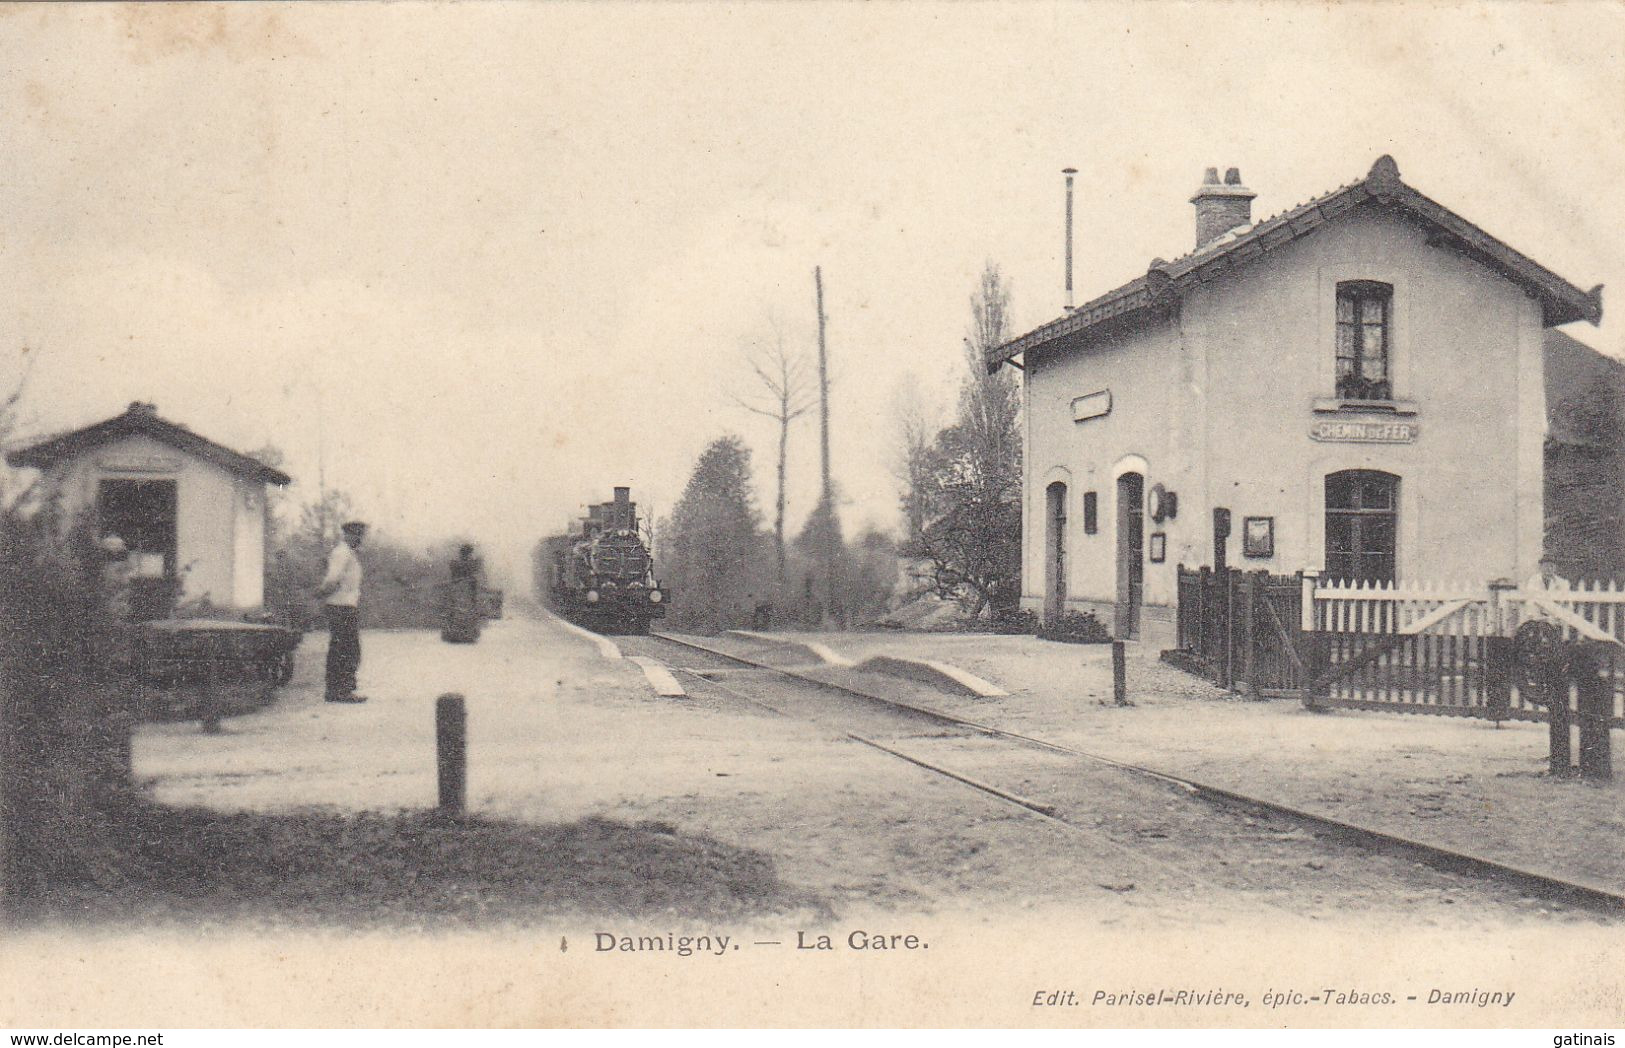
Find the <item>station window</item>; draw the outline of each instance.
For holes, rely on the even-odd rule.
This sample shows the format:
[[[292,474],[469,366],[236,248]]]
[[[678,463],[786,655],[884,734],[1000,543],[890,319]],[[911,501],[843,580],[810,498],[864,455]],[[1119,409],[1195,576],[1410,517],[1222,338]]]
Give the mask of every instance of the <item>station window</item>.
[[[1378,471],[1350,470],[1327,475],[1325,479],[1325,576],[1332,578],[1381,582],[1395,581],[1398,477]]]
[[[1098,506],[1097,493],[1093,491],[1083,493],[1083,526],[1085,534],[1096,534],[1098,529]]]
[[[1391,330],[1393,288],[1390,284],[1360,280],[1340,282],[1337,286],[1336,362],[1336,393],[1340,398],[1363,400],[1389,400],[1393,396],[1390,372]]]

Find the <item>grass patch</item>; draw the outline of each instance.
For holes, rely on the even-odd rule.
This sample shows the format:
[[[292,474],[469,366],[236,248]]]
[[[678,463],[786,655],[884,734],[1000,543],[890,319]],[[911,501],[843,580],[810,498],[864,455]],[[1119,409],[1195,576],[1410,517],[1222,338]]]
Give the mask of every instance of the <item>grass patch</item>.
[[[537,924],[564,916],[673,917],[727,920],[826,907],[815,896],[780,882],[768,856],[701,836],[683,836],[664,823],[627,824],[595,817],[568,824],[535,825],[474,817],[454,822],[434,812],[345,814],[310,809],[287,813],[231,813],[139,803],[127,809],[93,847],[83,847],[16,915],[23,920],[147,921],[245,919],[299,924],[452,927],[492,923]]]

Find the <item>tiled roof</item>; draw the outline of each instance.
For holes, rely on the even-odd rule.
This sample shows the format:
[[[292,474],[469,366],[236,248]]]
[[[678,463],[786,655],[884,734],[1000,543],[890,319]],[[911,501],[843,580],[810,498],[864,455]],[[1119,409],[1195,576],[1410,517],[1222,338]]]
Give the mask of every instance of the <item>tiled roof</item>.
[[[133,403],[124,413],[91,426],[53,436],[7,453],[5,460],[14,467],[44,469],[62,459],[118,439],[137,434],[145,435],[211,462],[232,473],[271,484],[286,485],[292,480],[289,476],[255,459],[209,440],[184,427],[160,418],[151,404]]]
[[[1395,207],[1431,225],[1441,243],[1475,258],[1528,289],[1541,303],[1546,326],[1584,319],[1596,325],[1601,319],[1601,284],[1585,292],[1403,183],[1393,158],[1385,155],[1376,161],[1367,176],[1250,226],[1232,231],[1171,262],[1154,259],[1146,273],[991,351],[986,362],[990,371],[1030,349],[1090,331],[1111,320],[1172,304],[1187,288],[1203,283],[1306,235],[1354,207],[1369,202]]]

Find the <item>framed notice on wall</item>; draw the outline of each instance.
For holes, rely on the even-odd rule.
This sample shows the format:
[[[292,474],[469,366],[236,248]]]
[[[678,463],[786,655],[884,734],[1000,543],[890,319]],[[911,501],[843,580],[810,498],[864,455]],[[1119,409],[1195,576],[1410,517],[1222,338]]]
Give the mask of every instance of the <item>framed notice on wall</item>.
[[[1166,534],[1162,532],[1156,532],[1149,536],[1148,556],[1151,563],[1161,563],[1165,561],[1166,553]]]
[[[1244,557],[1267,558],[1273,556],[1273,517],[1248,517],[1244,519],[1243,540],[1243,553]]]

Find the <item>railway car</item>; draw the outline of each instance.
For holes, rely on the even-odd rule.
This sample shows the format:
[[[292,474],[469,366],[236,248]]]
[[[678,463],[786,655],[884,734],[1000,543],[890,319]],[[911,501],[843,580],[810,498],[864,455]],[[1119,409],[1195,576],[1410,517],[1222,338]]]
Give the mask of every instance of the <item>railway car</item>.
[[[639,534],[636,504],[630,501],[630,488],[615,487],[613,501],[591,506],[576,532],[550,540],[552,577],[549,589],[550,604],[560,615],[589,629],[615,633],[646,633],[652,620],[665,616],[672,594],[654,577],[652,556]]]

